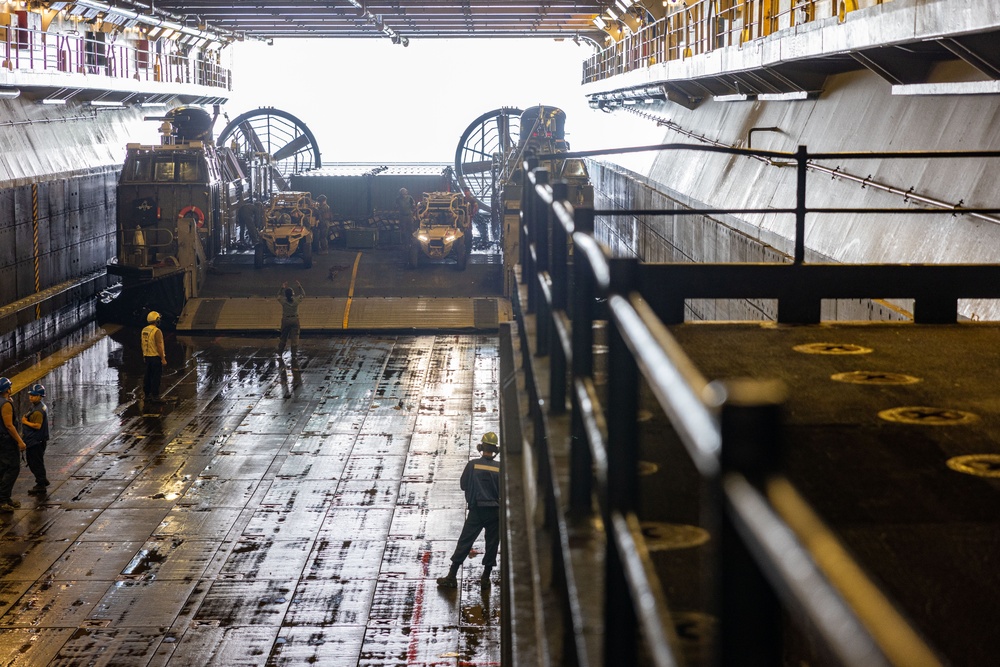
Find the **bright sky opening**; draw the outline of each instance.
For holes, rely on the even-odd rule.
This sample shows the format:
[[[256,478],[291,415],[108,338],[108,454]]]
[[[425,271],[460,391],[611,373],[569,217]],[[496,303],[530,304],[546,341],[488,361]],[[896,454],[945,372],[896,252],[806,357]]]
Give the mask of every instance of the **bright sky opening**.
[[[559,107],[567,113],[566,132],[571,149],[579,150],[636,144],[614,142],[599,129],[608,123],[609,115],[589,108],[581,83],[583,61],[593,53],[589,46],[543,39],[411,39],[408,47],[392,44],[389,39],[345,40],[296,39],[275,41],[272,46],[254,40],[234,45],[234,91],[224,109],[230,120],[244,112],[268,105],[295,115],[313,131],[325,162],[435,162],[451,164],[464,131],[482,114],[504,107],[524,108],[541,104]]]

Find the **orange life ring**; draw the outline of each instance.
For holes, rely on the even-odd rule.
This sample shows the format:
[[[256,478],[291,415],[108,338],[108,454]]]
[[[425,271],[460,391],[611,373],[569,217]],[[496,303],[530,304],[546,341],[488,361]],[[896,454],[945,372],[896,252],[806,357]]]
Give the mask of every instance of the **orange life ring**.
[[[189,205],[182,209],[178,214],[178,218],[184,218],[188,213],[193,213],[197,219],[197,225],[199,228],[204,227],[205,219],[204,213],[197,206]]]

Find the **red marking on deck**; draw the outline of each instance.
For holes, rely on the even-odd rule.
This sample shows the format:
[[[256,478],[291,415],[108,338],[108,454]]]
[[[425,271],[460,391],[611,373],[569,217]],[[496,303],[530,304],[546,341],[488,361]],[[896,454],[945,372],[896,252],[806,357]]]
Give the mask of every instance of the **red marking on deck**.
[[[413,613],[411,625],[411,637],[407,653],[408,663],[412,664],[416,661],[417,655],[420,623],[422,618],[423,605],[425,585],[429,574],[429,561],[431,557],[431,551],[424,551],[421,555],[421,576],[415,596]]]

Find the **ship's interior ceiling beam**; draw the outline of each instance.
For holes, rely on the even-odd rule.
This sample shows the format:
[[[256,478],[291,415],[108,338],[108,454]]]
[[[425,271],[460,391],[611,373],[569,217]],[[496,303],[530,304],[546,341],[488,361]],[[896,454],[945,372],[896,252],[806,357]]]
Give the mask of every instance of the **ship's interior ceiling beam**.
[[[227,44],[242,37],[235,33],[208,26],[203,20],[192,26],[186,17],[178,16],[129,0],[122,0],[116,4],[106,3],[99,0],[74,0],[70,2],[51,3],[51,9],[67,10],[71,16],[77,16],[89,21],[100,17],[107,23],[125,27],[132,27],[142,25],[154,31],[175,31],[193,39],[222,44]]]
[[[743,82],[742,72],[731,76],[719,76],[697,80],[700,85],[706,92],[708,97],[725,96],[737,94],[753,95],[758,92],[754,87]]]
[[[671,82],[663,86],[668,100],[674,103],[689,109],[695,109],[706,99],[712,96],[711,92],[699,81],[692,80],[684,81]]]
[[[360,38],[368,37],[427,38],[517,37],[568,38],[596,33],[592,20],[607,9],[610,0],[347,0],[325,1],[293,0],[256,0],[252,2],[237,2],[218,0],[161,0],[156,3],[159,10],[180,14],[195,14],[207,24],[260,39],[299,37]]]
[[[733,77],[738,84],[733,92],[744,94],[778,94],[783,92],[787,92],[770,77],[765,69],[757,69],[733,73]]]
[[[942,47],[971,65],[992,79],[1000,79],[1000,46],[997,42],[997,35],[993,34],[969,35],[939,40]]]
[[[925,82],[936,59],[932,53],[925,51],[899,47],[886,47],[881,48],[852,52],[851,57],[861,64],[893,85],[901,85]]]
[[[648,102],[650,98],[664,99],[687,108],[697,108],[705,99],[738,96],[743,99],[764,95],[776,96],[801,95],[797,99],[805,99],[821,92],[828,73],[821,68],[786,65],[728,73],[724,76],[705,77],[694,79],[674,80],[653,86],[637,87],[615,91],[605,94],[594,94],[589,96],[592,102],[605,106],[617,106],[642,102]]]
[[[822,91],[828,73],[822,68],[805,67],[792,63],[787,63],[765,68],[760,73],[777,88],[779,93],[801,92],[812,93]]]
[[[669,3],[662,0],[641,0],[635,4],[645,9],[654,20],[662,19],[667,13],[667,8]]]

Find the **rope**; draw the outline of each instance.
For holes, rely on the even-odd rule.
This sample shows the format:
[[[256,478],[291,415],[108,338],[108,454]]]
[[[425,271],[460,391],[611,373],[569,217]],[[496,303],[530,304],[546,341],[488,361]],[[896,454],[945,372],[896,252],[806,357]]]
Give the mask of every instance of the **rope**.
[[[40,267],[39,244],[39,227],[38,204],[38,190],[37,183],[32,183],[31,187],[32,203],[33,252],[34,272],[34,290],[36,294],[40,291]],[[41,314],[40,302],[35,305],[35,318],[40,320]]]

